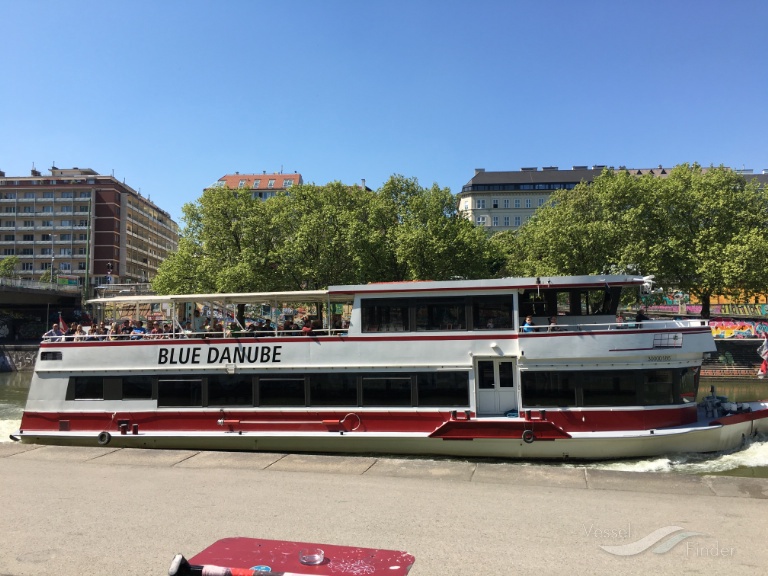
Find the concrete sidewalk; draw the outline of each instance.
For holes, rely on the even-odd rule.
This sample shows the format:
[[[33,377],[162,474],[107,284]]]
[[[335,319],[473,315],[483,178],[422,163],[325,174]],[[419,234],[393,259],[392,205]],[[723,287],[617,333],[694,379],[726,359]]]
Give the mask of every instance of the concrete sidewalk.
[[[411,573],[416,576],[478,574],[679,574],[767,574],[768,552],[763,544],[768,533],[768,479],[615,472],[582,468],[421,459],[257,453],[238,453],[43,446],[0,443],[0,575],[165,574],[175,552],[191,557],[220,538],[240,536],[406,550],[417,558]],[[648,544],[630,545],[666,527]]]

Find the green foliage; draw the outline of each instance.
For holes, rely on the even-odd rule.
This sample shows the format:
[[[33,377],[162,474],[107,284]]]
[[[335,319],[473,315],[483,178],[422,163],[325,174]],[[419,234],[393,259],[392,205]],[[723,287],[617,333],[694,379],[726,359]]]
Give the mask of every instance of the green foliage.
[[[490,245],[484,232],[457,213],[455,200],[450,191],[434,185],[428,189],[420,187],[417,180],[395,175],[376,193],[335,182],[322,186],[311,184],[291,187],[290,193],[280,194],[266,201],[254,200],[249,191],[216,188],[206,190],[197,201],[184,205],[184,228],[178,251],[164,262],[152,282],[153,289],[161,293],[297,290],[303,287],[319,288],[331,285],[414,279],[443,279],[457,277],[488,277],[491,262]]]
[[[701,166],[684,164],[676,167],[664,179],[648,175],[637,177],[625,172],[605,171],[589,185],[582,183],[571,191],[558,191],[516,235],[506,233],[493,238],[493,244],[506,258],[502,269],[508,273],[531,275],[576,274],[599,274],[613,272],[654,274],[659,285],[678,288],[699,297],[708,313],[709,296],[720,294],[746,296],[765,291],[768,284],[768,192],[723,166],[702,170]]]
[[[17,256],[7,256],[0,259],[0,277],[12,277],[16,275],[16,269],[18,266],[20,261]]]

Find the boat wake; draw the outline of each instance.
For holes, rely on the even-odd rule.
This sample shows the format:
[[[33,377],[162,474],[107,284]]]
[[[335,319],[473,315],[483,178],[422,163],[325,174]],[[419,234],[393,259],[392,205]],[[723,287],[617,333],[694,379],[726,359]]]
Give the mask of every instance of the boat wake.
[[[715,454],[681,454],[642,460],[632,460],[587,464],[582,467],[594,469],[618,471],[639,472],[673,473],[702,475],[713,474],[747,476],[754,475],[768,477],[768,437],[762,436],[752,441],[744,448],[734,452]],[[763,470],[752,474],[746,473],[748,469]]]

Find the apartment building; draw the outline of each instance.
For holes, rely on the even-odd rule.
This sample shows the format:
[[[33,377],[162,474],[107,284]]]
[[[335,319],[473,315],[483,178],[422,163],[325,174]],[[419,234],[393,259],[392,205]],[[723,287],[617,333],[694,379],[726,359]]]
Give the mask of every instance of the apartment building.
[[[572,189],[581,182],[591,183],[607,166],[602,165],[592,166],[574,166],[570,169],[561,170],[555,166],[522,168],[518,171],[487,171],[481,168],[476,169],[473,178],[465,185],[457,196],[459,210],[477,225],[485,227],[489,233],[518,229],[540,208],[554,191],[562,189]],[[618,168],[610,167],[613,171],[626,170],[630,173],[639,176],[647,174],[664,178],[672,169],[663,167],[634,169],[620,166]],[[763,170],[761,174],[754,174],[752,169],[735,170],[742,174],[749,180],[755,178],[763,185],[768,184],[768,170]]]
[[[166,212],[131,187],[111,176],[102,175],[89,168],[60,169],[54,166],[46,176],[33,169],[30,176],[8,176],[0,170],[0,257],[17,256],[20,260],[19,277],[36,281],[53,269],[56,277],[62,277],[86,287],[109,283],[137,283],[150,281],[167,254],[178,248],[178,226]]]
[[[236,172],[233,174],[227,174],[223,176],[213,184],[210,188],[244,189],[251,191],[254,198],[265,200],[276,195],[278,192],[286,191],[292,186],[303,184],[303,180],[302,175],[296,172],[287,174],[280,173],[268,173],[264,171],[260,174],[243,174]]]

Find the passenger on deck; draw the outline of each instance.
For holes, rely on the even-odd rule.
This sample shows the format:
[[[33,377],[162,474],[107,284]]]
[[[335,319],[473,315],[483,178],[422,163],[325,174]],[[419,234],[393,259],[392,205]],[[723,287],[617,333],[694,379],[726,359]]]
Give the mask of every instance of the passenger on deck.
[[[50,330],[43,335],[43,339],[50,342],[59,342],[63,340],[64,333],[59,329],[59,325],[56,323],[54,323],[51,330]]]
[[[137,321],[135,326],[132,330],[130,337],[131,340],[138,340],[143,339],[147,332],[146,327],[145,329],[143,325],[143,321]]]
[[[548,328],[548,332],[564,331],[564,328],[558,325],[557,322],[557,316],[554,316],[550,317],[550,323]]]
[[[533,322],[531,316],[526,316],[522,329],[523,332],[534,332],[535,330]]]
[[[111,341],[118,340],[120,339],[121,331],[120,326],[117,322],[113,322],[107,332],[107,339]]]
[[[127,338],[132,334],[133,328],[129,319],[125,319],[120,329],[120,333],[123,339]]]
[[[76,341],[84,341],[86,340],[88,336],[86,332],[84,330],[82,325],[78,324],[76,328],[73,336],[73,340]]]
[[[645,310],[644,308],[640,308],[636,315],[635,321],[636,323],[636,327],[638,328],[642,327],[642,322],[645,321],[650,320],[652,319],[645,314]]]

